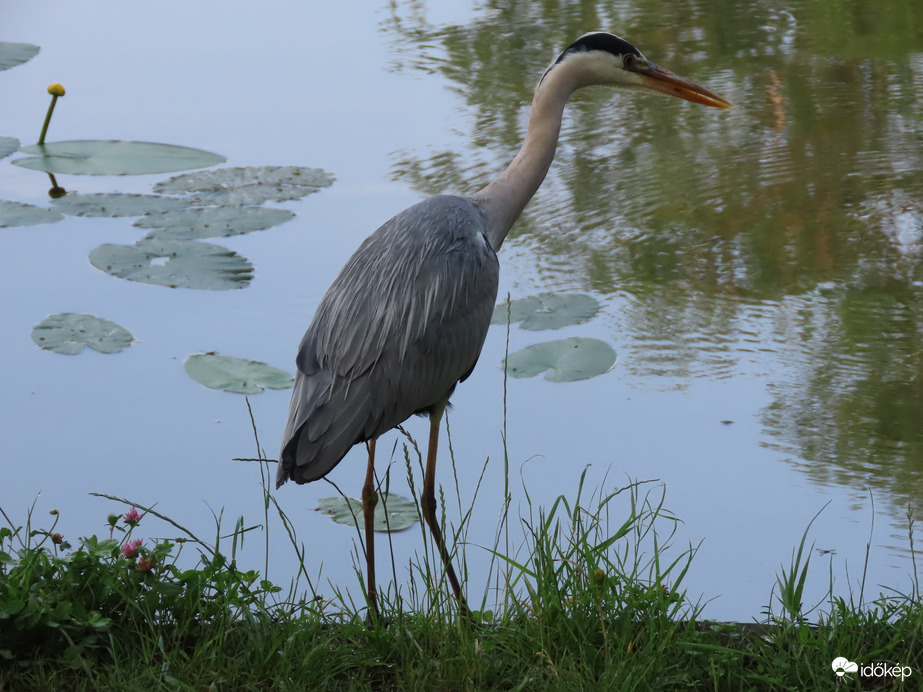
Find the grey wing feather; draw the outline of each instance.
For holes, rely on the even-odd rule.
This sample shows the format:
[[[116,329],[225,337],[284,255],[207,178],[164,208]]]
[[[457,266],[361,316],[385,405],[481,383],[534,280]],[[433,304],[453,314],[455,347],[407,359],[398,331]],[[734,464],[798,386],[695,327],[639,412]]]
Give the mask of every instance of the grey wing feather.
[[[448,399],[457,382],[466,378],[475,366],[485,339],[497,293],[499,267],[496,255],[487,241],[483,218],[468,199],[441,195],[419,203],[392,218],[364,241],[327,291],[301,343],[296,360],[297,374],[277,472],[277,486],[290,478],[302,484],[325,476],[355,443],[376,438],[415,413],[421,413]]]

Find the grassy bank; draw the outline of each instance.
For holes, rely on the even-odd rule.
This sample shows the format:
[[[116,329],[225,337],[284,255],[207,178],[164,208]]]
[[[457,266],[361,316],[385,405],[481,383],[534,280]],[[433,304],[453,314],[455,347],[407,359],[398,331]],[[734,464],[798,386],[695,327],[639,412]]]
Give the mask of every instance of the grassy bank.
[[[31,511],[21,523],[4,513],[6,526],[0,527],[0,692],[34,690],[485,690],[694,689],[739,690],[920,689],[923,678],[923,602],[918,589],[865,602],[861,593],[847,600],[833,596],[809,617],[802,611],[802,590],[810,565],[807,535],[793,552],[792,564],[783,570],[760,623],[726,624],[701,622],[697,605],[686,600],[682,581],[695,556],[695,546],[674,557],[668,548],[676,521],[664,507],[661,485],[632,483],[606,496],[580,488],[575,498],[561,497],[548,508],[528,506],[530,515],[519,518],[525,539],[511,541],[507,512],[495,536],[490,586],[475,607],[473,621],[461,619],[431,547],[421,552],[407,585],[380,584],[384,626],[366,628],[364,605],[339,592],[328,601],[318,597],[304,570],[285,589],[267,582],[256,571],[239,569],[234,558],[248,528],[242,519],[224,536],[219,523],[214,542],[207,542],[151,508],[134,508],[115,497],[107,535],[81,539],[70,546],[62,537],[57,514],[38,527]],[[178,540],[144,544],[134,536],[137,525],[166,520],[179,532]],[[269,465],[261,463],[267,511],[278,515],[303,562],[304,550],[290,521],[268,492]],[[830,664],[844,655],[860,667],[838,678]],[[410,440],[405,452],[409,475],[420,459]],[[464,545],[467,512],[462,512],[454,544]],[[178,554],[197,549],[198,562],[186,568]]]

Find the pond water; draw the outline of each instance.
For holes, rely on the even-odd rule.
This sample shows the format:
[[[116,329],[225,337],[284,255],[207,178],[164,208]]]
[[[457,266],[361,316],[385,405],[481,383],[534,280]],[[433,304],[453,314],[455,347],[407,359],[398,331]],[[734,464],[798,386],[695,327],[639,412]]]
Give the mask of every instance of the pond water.
[[[457,389],[449,417],[463,507],[470,504],[485,460],[490,458],[468,532],[469,590],[479,599],[485,579],[502,500],[505,433],[514,516],[532,504],[549,506],[561,492],[574,499],[584,468],[587,486],[607,493],[635,478],[666,484],[665,506],[681,520],[672,555],[701,543],[684,585],[712,618],[758,618],[813,516],[808,604],[824,597],[832,570],[836,594],[857,596],[869,546],[865,597],[887,588],[909,592],[914,578],[908,515],[923,497],[923,21],[913,1],[814,3],[601,2],[571,6],[518,3],[383,3],[358,9],[346,3],[161,2],[152,7],[106,1],[21,3],[0,0],[0,40],[40,44],[39,56],[0,75],[3,110],[0,133],[30,144],[38,134],[52,81],[66,86],[48,139],[127,139],[187,145],[223,154],[230,166],[291,164],[322,167],[338,177],[331,187],[285,207],[298,216],[275,229],[217,241],[251,260],[255,278],[241,291],[176,290],[117,279],[90,266],[87,255],[102,243],[132,243],[144,234],[127,219],[67,218],[60,223],[0,229],[6,263],[1,278],[4,317],[0,506],[17,521],[36,500],[36,524],[57,507],[67,538],[103,531],[106,514],[122,508],[87,494],[101,491],[151,505],[199,534],[214,534],[212,512],[262,522],[259,471],[231,458],[257,454],[244,398],[207,389],[187,377],[181,364],[189,354],[214,351],[292,370],[295,349],[325,288],[360,241],[384,220],[429,193],[476,190],[506,165],[520,145],[535,81],[561,48],[583,32],[601,27],[626,36],[653,60],[725,96],[735,107],[725,113],[662,97],[584,90],[569,105],[552,172],[501,250],[501,293],[514,299],[549,291],[592,294],[604,307],[593,321],[547,333],[493,327],[474,375]],[[321,594],[358,589],[347,546],[356,534],[311,510],[333,488],[319,483],[275,492],[306,544]],[[619,353],[613,371],[579,383],[503,378],[503,355],[534,343],[569,336],[602,338]],[[118,355],[63,356],[37,349],[29,333],[46,315],[88,312],[126,326],[138,341]],[[261,446],[275,457],[290,394],[269,390],[250,399]],[[0,161],[0,198],[49,207],[47,176],[10,165]],[[149,192],[161,176],[57,178],[72,192]],[[295,569],[278,521],[271,522],[270,579],[286,584]],[[330,476],[344,491],[359,494],[365,451],[356,448]],[[398,566],[420,549],[418,531],[391,536]],[[451,522],[459,517],[445,444],[439,465]],[[392,490],[407,495],[402,451],[393,452]],[[262,538],[250,538],[243,559],[262,567]],[[380,471],[400,437],[392,432],[379,443]],[[422,442],[427,422],[414,418],[406,428]],[[151,523],[147,536],[174,536],[175,529]]]

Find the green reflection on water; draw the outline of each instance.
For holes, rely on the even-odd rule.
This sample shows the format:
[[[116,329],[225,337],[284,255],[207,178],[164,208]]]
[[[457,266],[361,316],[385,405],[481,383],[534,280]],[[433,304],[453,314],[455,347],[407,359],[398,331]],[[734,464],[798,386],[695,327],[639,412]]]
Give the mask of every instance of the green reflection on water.
[[[578,34],[601,27],[626,35],[651,59],[708,87],[735,103],[727,114],[653,96],[624,96],[600,88],[579,93],[569,106],[556,159],[548,179],[515,228],[509,245],[527,239],[544,276],[557,276],[570,287],[632,297],[618,322],[635,353],[623,366],[669,376],[726,376],[740,361],[759,357],[774,401],[762,414],[771,442],[808,462],[806,472],[818,481],[886,487],[899,499],[923,496],[923,28],[918,0],[755,3],[750,2],[625,2],[536,3],[490,2],[465,26],[432,27],[423,20],[425,6],[415,2],[410,13],[398,6],[383,28],[395,47],[395,69],[440,72],[465,99],[468,140],[448,151],[399,154],[393,176],[427,193],[476,191],[503,168],[521,144],[533,86],[552,57]]]

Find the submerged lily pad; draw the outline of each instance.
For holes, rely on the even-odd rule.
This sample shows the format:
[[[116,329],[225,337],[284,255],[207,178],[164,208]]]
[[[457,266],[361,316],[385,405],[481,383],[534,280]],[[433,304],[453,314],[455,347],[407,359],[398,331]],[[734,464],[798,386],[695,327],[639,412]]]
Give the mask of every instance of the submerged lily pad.
[[[294,379],[289,373],[261,362],[211,354],[197,354],[188,357],[184,364],[185,371],[193,379],[209,388],[243,394],[255,394],[261,392],[266,388],[279,389],[287,389],[293,387]]]
[[[207,243],[158,237],[141,239],[132,246],[113,244],[104,244],[93,250],[89,257],[91,263],[99,269],[120,278],[175,288],[186,288],[220,290],[237,289],[245,287],[252,277],[253,267],[247,259],[223,247]]]
[[[521,322],[520,328],[528,330],[557,329],[586,322],[596,315],[599,309],[599,304],[592,296],[581,294],[560,294],[545,293],[511,302],[509,308],[505,302],[496,306],[490,324],[501,324]]]
[[[40,348],[63,354],[73,355],[82,352],[87,345],[100,352],[109,354],[120,352],[129,346],[133,340],[132,334],[116,323],[88,314],[63,313],[50,316],[35,326],[31,334],[33,340]]]
[[[134,222],[135,227],[158,229],[156,233],[175,238],[191,239],[227,237],[270,228],[293,218],[294,214],[288,210],[257,207],[211,207],[203,209],[184,209],[146,217]]]
[[[125,217],[142,216],[146,214],[160,213],[178,209],[185,209],[188,205],[183,201],[175,198],[151,195],[112,193],[80,194],[70,193],[52,201],[62,213],[75,216],[98,217]]]
[[[19,149],[20,143],[18,139],[13,137],[0,136],[0,160],[8,156]]]
[[[230,206],[258,206],[269,201],[279,202],[299,199],[331,184],[336,179],[333,175],[321,169],[296,166],[262,166],[258,167],[233,167],[181,175],[156,185],[153,190],[161,194],[184,195],[194,194],[190,201],[190,205],[209,206],[213,205]]]
[[[50,223],[63,220],[63,216],[58,212],[28,204],[0,199],[0,227],[12,227]]]
[[[39,155],[35,157],[15,159],[12,163],[26,168],[53,173],[65,173],[81,175],[137,175],[173,172],[207,167],[226,162],[225,158],[206,151],[181,146],[144,142],[109,140],[75,140],[32,145],[20,149],[25,153]]]
[[[373,527],[375,532],[395,532],[402,531],[414,525],[418,520],[418,513],[414,502],[405,498],[389,493],[381,493],[375,508]],[[363,507],[362,501],[354,498],[330,497],[319,499],[316,510],[328,515],[337,523],[355,527],[364,530]]]
[[[36,45],[26,43],[6,42],[0,42],[0,71],[4,71],[28,61],[36,55],[40,51],[40,47]]]
[[[608,344],[598,339],[574,337],[533,345],[509,355],[505,362],[507,371],[512,377],[521,378],[532,377],[546,371],[545,380],[557,382],[582,380],[604,373],[610,369],[616,360],[616,353]]]

